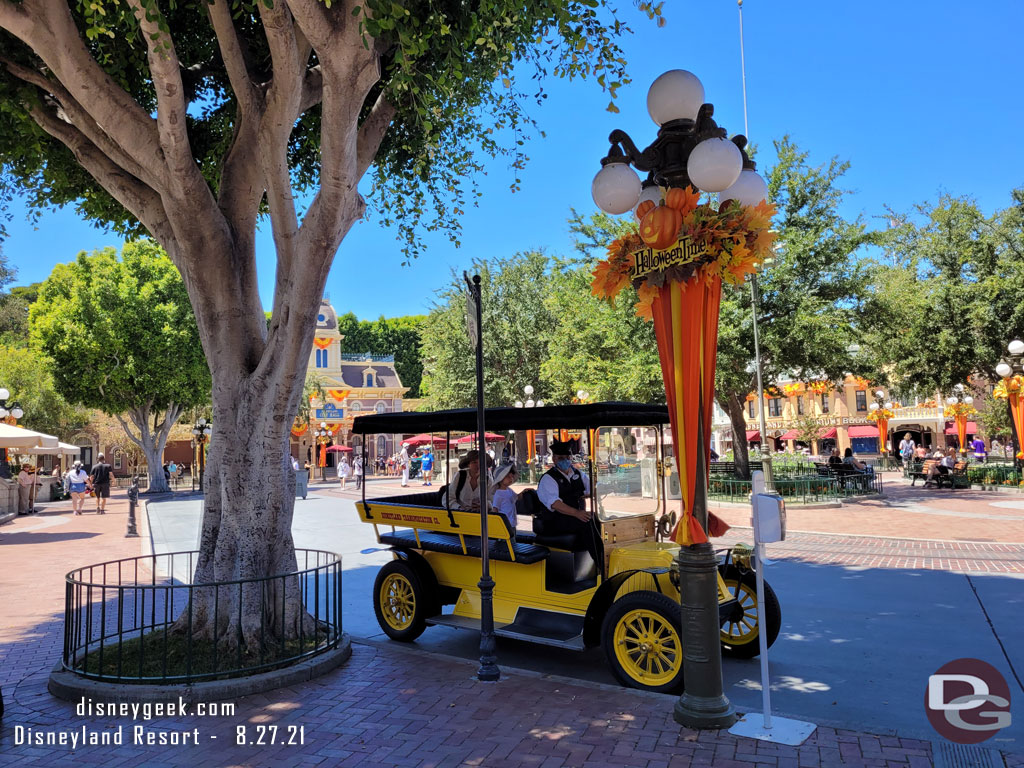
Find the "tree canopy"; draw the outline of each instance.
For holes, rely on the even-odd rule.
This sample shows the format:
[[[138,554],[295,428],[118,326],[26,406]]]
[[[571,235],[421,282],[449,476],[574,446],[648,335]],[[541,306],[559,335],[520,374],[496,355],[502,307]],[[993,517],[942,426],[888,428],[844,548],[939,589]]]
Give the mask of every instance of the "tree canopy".
[[[56,388],[54,380],[54,363],[27,346],[13,347],[0,344],[0,385],[10,391],[11,396],[9,402],[17,402],[24,410],[24,416],[19,422],[20,426],[67,439],[89,422],[89,412],[69,403]]]
[[[126,434],[147,453],[151,474],[159,474],[163,447],[170,430],[183,409],[210,402],[210,375],[199,343],[197,327],[180,275],[162,250],[150,240],[125,244],[120,259],[112,248],[78,256],[74,263],[58,265],[44,284],[30,314],[32,344],[53,360],[53,374],[58,390],[69,400],[119,418],[126,413],[135,430],[122,420]]]
[[[418,399],[423,369],[420,350],[421,340],[420,328],[426,316],[419,315],[390,318],[381,317],[375,321],[361,321],[350,312],[338,317],[338,329],[343,336],[342,351],[353,353],[391,354],[395,356],[395,367],[403,386],[410,387],[406,397]]]

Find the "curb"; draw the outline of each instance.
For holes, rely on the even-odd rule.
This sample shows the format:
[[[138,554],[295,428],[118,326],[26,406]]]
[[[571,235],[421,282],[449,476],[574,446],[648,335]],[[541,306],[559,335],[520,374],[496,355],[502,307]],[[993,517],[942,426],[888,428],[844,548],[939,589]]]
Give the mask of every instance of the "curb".
[[[348,634],[343,634],[338,647],[299,664],[246,677],[189,684],[169,684],[165,685],[110,683],[86,679],[66,670],[59,662],[51,672],[47,684],[47,689],[54,697],[71,702],[78,702],[84,699],[100,702],[165,702],[172,696],[179,697],[187,703],[193,703],[238,698],[310,681],[335,669],[352,656],[351,639]]]

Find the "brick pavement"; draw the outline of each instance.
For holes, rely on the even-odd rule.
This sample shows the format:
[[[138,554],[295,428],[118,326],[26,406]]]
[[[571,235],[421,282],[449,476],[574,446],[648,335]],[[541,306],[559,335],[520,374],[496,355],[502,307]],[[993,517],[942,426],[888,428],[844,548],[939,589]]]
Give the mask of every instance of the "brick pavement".
[[[861,768],[919,768],[932,764],[930,742],[820,727],[804,746],[793,748],[736,738],[724,732],[696,732],[681,728],[671,719],[672,697],[506,670],[501,683],[481,684],[472,679],[476,664],[392,647],[356,645],[351,659],[338,670],[309,683],[239,700],[234,715],[218,717],[185,716],[135,722],[125,719],[77,717],[73,705],[56,700],[46,692],[46,676],[60,654],[64,572],[76,566],[138,554],[140,542],[123,538],[126,510],[123,493],[117,493],[105,517],[73,517],[55,504],[42,516],[23,518],[0,529],[0,560],[4,564],[0,590],[0,679],[8,706],[0,736],[0,765],[213,766],[466,766],[615,767],[720,766],[724,768],[850,766]],[[38,733],[85,728],[101,731],[124,725],[124,747],[84,747],[73,753],[65,746],[14,746],[14,726],[34,727]],[[303,745],[235,745],[239,725],[254,739],[257,725],[305,727]],[[154,734],[180,735],[199,728],[198,746],[143,746],[131,744],[135,724]]]

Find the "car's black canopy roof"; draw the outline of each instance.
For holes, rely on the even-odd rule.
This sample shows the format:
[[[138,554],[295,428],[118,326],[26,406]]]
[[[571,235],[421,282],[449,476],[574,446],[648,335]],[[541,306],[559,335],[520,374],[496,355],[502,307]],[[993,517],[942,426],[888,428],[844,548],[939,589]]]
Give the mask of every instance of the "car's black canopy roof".
[[[604,402],[598,403],[521,408],[507,407],[485,409],[486,430],[555,429],[572,429],[620,426],[655,426],[669,423],[668,406],[628,402]],[[360,415],[353,420],[353,434],[366,434],[472,432],[477,430],[477,409],[456,409],[430,412],[408,412]]]

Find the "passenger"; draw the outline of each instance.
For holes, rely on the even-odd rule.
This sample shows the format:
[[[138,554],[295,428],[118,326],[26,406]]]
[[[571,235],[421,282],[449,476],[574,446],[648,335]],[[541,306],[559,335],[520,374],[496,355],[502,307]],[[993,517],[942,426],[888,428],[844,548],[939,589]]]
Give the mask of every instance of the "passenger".
[[[830,468],[834,468],[843,464],[843,460],[840,456],[839,452],[837,448],[833,448],[830,455],[828,460],[828,464]]]
[[[452,509],[471,510],[480,510],[480,504],[480,472],[479,451],[473,448],[459,460],[459,470],[448,484],[447,495]],[[493,466],[493,462],[488,458],[489,467]]]
[[[509,487],[516,482],[517,476],[516,467],[512,464],[505,464],[496,470],[491,486],[492,506],[494,512],[503,516],[507,521],[511,532],[514,537],[517,527],[516,503],[520,495]]]
[[[550,448],[554,465],[552,469],[545,473],[538,484],[537,493],[540,501],[552,514],[543,517],[544,535],[555,535],[576,534],[593,557],[596,564],[600,562],[599,545],[591,513],[587,508],[586,501],[591,492],[589,478],[572,466],[570,459],[570,445],[568,441],[553,441]]]
[[[858,472],[862,474],[873,474],[873,467],[855,458],[851,448],[846,448],[844,454],[843,463],[851,467]]]

